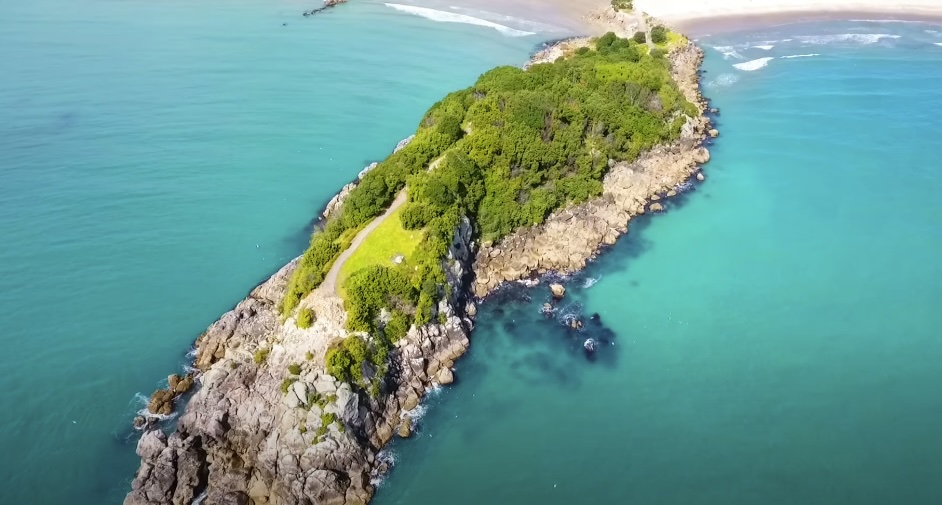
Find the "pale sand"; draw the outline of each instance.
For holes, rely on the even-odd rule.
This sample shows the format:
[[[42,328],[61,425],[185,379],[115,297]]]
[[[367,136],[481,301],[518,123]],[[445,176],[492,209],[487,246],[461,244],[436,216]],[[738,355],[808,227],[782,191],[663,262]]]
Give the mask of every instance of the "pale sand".
[[[901,19],[942,21],[942,0],[905,0],[899,3],[885,0],[634,0],[635,11],[641,11],[691,35],[775,25],[795,21],[830,19]],[[610,0],[398,0],[403,2],[437,7],[447,10],[451,6],[479,9],[544,23],[563,28],[571,34],[589,35],[610,27],[610,17],[600,24],[598,13],[610,10]]]
[[[734,28],[738,25],[773,24],[787,21],[821,19],[920,19],[924,18],[942,20],[942,0],[907,0],[899,3],[885,0],[634,0],[635,8],[641,10],[678,28],[703,32],[703,27],[710,26],[725,28]]]

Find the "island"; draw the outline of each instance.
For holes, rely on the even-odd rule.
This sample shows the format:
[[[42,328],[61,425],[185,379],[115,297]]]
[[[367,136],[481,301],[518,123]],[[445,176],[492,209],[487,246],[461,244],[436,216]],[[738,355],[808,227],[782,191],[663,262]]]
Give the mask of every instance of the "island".
[[[144,431],[136,450],[142,461],[126,500],[126,505],[188,504],[199,498],[212,505],[364,504],[373,497],[375,479],[389,469],[381,449],[395,436],[410,437],[413,412],[430,389],[455,382],[454,365],[469,346],[478,304],[502,284],[551,272],[575,272],[626,231],[635,215],[664,211],[666,202],[693,180],[705,180],[700,167],[710,159],[704,141],[714,135],[698,85],[702,52],[689,40],[652,20],[638,25],[636,14],[613,8],[604,13],[613,31],[600,36],[563,40],[537,53],[524,69],[508,66],[491,69],[470,87],[450,94],[430,108],[414,133],[386,159],[367,168],[329,203],[305,253],[287,264],[212,325],[195,342],[194,376],[170,378],[171,388],[154,393],[150,410],[166,414],[195,380],[194,390],[171,435],[147,418],[137,423]],[[565,296],[561,286],[553,286],[553,296]]]

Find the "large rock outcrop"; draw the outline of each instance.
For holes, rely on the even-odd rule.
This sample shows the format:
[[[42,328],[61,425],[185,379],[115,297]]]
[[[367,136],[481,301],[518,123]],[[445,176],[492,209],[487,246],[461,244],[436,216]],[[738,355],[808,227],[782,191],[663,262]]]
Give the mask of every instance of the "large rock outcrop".
[[[199,388],[186,407],[175,432],[168,437],[156,430],[144,433],[137,448],[142,461],[125,505],[188,505],[197,494],[205,493],[205,505],[240,504],[272,505],[331,504],[366,504],[374,491],[371,478],[386,469],[378,453],[396,432],[408,433],[415,427],[409,415],[431,386],[453,382],[453,362],[467,350],[471,321],[460,316],[457,308],[463,301],[463,284],[472,257],[471,226],[465,218],[460,225],[446,262],[453,296],[438,306],[445,322],[411,329],[391,353],[392,370],[384,391],[375,398],[324,373],[323,357],[331,341],[347,336],[343,309],[335,295],[316,291],[302,303],[315,308],[318,318],[310,329],[298,329],[293,319],[282,321],[276,309],[298,260],[290,262],[211,326],[197,340],[196,365],[202,372]]]

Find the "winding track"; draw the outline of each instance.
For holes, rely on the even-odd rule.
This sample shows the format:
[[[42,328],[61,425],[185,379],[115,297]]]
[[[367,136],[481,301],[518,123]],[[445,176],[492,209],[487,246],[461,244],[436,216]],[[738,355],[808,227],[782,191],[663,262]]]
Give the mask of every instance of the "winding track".
[[[335,261],[320,287],[323,292],[339,296],[337,289],[337,281],[340,269],[362,243],[370,233],[374,230],[381,224],[407,200],[407,190],[403,189],[384,213],[380,216],[376,218],[355,236],[349,247]]]

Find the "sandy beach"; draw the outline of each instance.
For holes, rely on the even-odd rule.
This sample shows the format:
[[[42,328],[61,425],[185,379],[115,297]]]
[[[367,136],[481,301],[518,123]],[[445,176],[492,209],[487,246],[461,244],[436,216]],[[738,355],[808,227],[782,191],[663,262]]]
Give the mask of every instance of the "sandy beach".
[[[902,3],[890,3],[873,0],[634,0],[635,12],[643,12],[663,21],[680,30],[694,36],[803,21],[853,19],[930,20],[942,22],[942,0],[908,0]],[[498,13],[492,20],[506,24],[499,16],[511,16],[519,21],[524,20],[556,27],[561,35],[594,32],[599,29],[600,14],[610,9],[610,0],[401,0],[408,3],[449,11],[464,9],[466,14]],[[602,26],[610,24],[611,18],[603,18]]]
[[[910,0],[900,3],[890,3],[881,1],[841,0],[709,0],[634,0],[634,7],[690,33],[697,34],[713,31],[734,30],[742,26],[773,25],[788,22],[809,20],[866,18],[871,19],[915,20],[928,18],[942,20],[942,0]]]

